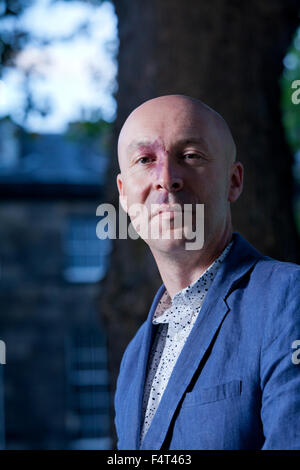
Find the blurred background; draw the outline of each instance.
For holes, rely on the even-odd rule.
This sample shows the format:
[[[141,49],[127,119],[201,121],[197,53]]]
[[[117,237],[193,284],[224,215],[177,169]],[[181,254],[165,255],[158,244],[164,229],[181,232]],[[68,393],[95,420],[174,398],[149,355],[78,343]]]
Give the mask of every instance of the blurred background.
[[[113,0],[0,0],[0,339],[2,343],[0,371],[0,449],[113,449],[116,445],[113,398],[121,357],[125,347],[145,318],[160,281],[151,253],[141,240],[101,240],[96,237],[97,206],[105,201],[118,207],[116,141],[119,130],[128,114],[145,100],[164,94],[181,93],[199,98],[222,114],[231,128],[246,172],[244,194],[233,207],[233,227],[265,254],[285,261],[300,262],[299,238],[300,228],[300,95],[292,85],[300,76],[300,8],[297,0],[269,0],[246,2],[231,0],[163,0]]]

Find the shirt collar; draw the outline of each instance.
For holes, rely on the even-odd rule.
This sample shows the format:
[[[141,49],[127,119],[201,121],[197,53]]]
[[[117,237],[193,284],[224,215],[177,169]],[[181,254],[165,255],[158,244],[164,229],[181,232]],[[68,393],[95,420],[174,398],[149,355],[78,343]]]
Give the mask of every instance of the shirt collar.
[[[219,257],[215,260],[195,282],[174,295],[172,301],[167,291],[165,291],[157,307],[153,317],[153,323],[168,323],[172,321],[178,309],[185,311],[186,321],[190,320],[195,310],[201,307],[207,292],[213,281],[220,265],[227,255],[234,241],[231,241],[223,251]]]

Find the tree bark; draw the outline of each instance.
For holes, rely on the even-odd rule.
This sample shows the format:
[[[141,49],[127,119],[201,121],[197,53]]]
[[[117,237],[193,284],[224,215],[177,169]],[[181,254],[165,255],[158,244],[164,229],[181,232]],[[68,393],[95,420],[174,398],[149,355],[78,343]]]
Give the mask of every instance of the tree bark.
[[[115,204],[118,200],[115,178],[118,171],[116,149],[117,135],[127,115],[138,105],[147,99],[166,94],[179,93],[199,98],[223,115],[232,130],[238,148],[238,159],[243,162],[245,169],[245,186],[240,200],[232,206],[234,230],[239,232],[264,254],[286,261],[299,261],[298,237],[292,210],[292,202],[294,185],[291,171],[292,159],[285,138],[281,120],[279,79],[282,71],[282,61],[299,21],[297,1],[272,0],[245,2],[235,0],[185,1],[163,0],[114,0],[119,23],[119,37],[120,41],[117,102],[118,114],[115,126],[115,143],[112,156],[109,183],[107,189],[107,200]],[[160,282],[157,269],[147,246],[141,241],[117,240],[112,258],[112,264],[103,289],[100,307],[108,329],[113,390],[123,350],[138,327],[145,319],[154,294]]]

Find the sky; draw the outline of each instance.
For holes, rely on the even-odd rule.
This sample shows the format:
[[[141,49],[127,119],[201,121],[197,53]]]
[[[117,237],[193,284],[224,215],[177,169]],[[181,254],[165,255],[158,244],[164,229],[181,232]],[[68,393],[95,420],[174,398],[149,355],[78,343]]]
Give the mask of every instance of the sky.
[[[0,117],[9,114],[19,124],[33,132],[57,133],[65,130],[69,122],[80,119],[92,110],[99,112],[102,118],[108,121],[113,121],[116,113],[116,104],[113,94],[116,89],[116,78],[117,68],[116,57],[118,44],[117,21],[113,6],[108,0],[99,5],[78,1],[70,1],[34,0],[32,6],[26,9],[18,21],[21,27],[32,34],[32,39],[17,57],[15,67],[6,67],[0,81]],[[50,112],[45,118],[36,112],[31,112],[25,123],[23,113],[26,93],[25,73],[32,70],[29,88],[34,100],[42,107],[52,106]],[[9,21],[0,24],[0,28],[11,28],[13,24]],[[73,35],[81,25],[80,33]]]

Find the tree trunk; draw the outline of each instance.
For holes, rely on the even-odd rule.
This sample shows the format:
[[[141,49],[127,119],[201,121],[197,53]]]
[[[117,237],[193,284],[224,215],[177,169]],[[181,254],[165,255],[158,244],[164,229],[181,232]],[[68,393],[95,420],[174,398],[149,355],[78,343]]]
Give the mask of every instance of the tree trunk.
[[[115,127],[115,144],[113,150],[111,170],[107,192],[107,200],[117,205],[118,198],[115,178],[118,171],[116,151],[117,135],[127,115],[138,105],[147,99],[166,94],[179,93],[199,98],[223,115],[230,127],[237,144],[238,158],[245,165],[245,186],[240,200],[232,206],[234,231],[238,231],[263,253],[281,260],[299,261],[298,237],[292,212],[293,181],[291,171],[292,159],[286,143],[281,121],[279,78],[282,71],[282,61],[299,21],[297,1],[272,0],[245,2],[234,0],[186,1],[162,0],[114,0],[119,23],[119,38],[118,115]],[[145,319],[154,294],[160,282],[157,269],[147,246],[142,241],[116,240],[111,269],[105,282],[100,307],[108,329],[113,389],[118,372],[121,356],[125,347],[138,327]]]

